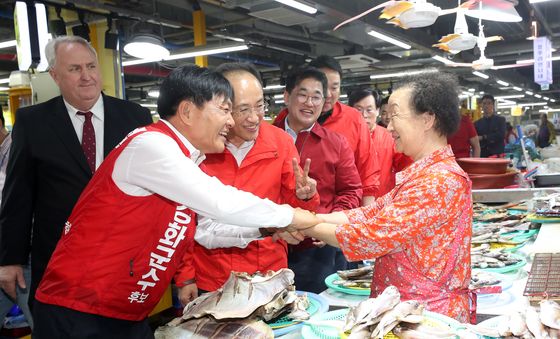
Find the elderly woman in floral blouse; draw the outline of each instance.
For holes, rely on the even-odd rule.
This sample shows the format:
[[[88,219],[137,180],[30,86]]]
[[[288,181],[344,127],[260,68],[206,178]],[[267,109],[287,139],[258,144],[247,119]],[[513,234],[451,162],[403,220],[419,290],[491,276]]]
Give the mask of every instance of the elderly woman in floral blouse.
[[[471,226],[472,216],[471,183],[467,175],[457,164],[446,138],[457,130],[460,119],[456,79],[450,73],[422,73],[405,79],[391,95],[388,105],[390,120],[388,128],[395,140],[397,150],[412,158],[415,162],[402,172],[397,173],[396,187],[369,206],[320,216],[326,221],[303,232],[307,235],[339,247],[350,261],[376,258],[375,268],[372,284],[372,297],[377,295],[390,285],[394,285],[400,290],[403,300],[413,299],[425,302],[428,310],[438,312],[465,322],[469,314],[468,284],[471,276],[470,259]]]

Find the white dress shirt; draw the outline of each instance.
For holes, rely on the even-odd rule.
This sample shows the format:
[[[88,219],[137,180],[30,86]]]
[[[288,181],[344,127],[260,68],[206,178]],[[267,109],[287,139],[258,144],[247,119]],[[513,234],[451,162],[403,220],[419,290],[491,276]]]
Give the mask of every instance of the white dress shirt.
[[[200,170],[198,166],[204,157],[194,146],[167,121],[161,120],[167,124],[191,153],[190,159],[185,156],[175,141],[168,136],[158,132],[147,132],[134,138],[126,147],[117,159],[113,170],[112,177],[117,186],[124,192],[133,196],[145,196],[153,194],[157,194],[188,207],[200,215],[222,222],[256,228],[266,225],[284,227],[290,224],[293,218],[293,209],[287,205],[278,205],[267,199],[261,199],[251,194],[223,184],[216,177],[211,177]]]
[[[92,121],[95,133],[96,151],[96,169],[99,167],[103,160],[104,142],[104,107],[102,94],[100,95],[97,101],[90,110],[93,114]],[[64,103],[77,136],[80,143],[82,142],[83,126],[85,121],[85,117],[76,113],[79,111],[65,100]]]

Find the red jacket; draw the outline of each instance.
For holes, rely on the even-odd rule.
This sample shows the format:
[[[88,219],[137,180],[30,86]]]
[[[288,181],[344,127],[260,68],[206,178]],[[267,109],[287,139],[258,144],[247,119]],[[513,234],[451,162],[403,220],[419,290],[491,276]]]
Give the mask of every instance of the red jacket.
[[[380,188],[376,197],[381,197],[390,191],[395,185],[395,173],[401,171],[413,162],[409,157],[395,150],[394,140],[390,132],[385,128],[381,126],[377,126],[371,133],[372,143],[374,147],[375,161],[380,165]]]
[[[360,206],[362,195],[362,191],[360,178],[354,162],[353,154],[344,137],[323,127],[316,123],[305,140],[305,143],[300,151],[300,156],[301,162],[310,157],[311,161],[309,176],[317,180],[317,187],[320,198],[320,205],[317,210],[318,213],[328,213],[343,210],[352,209]],[[277,119],[274,124],[284,130],[286,121]],[[280,114],[286,116],[283,110]]]
[[[471,157],[471,148],[470,139],[477,136],[477,132],[473,123],[469,117],[463,114],[460,121],[459,127],[456,133],[450,137],[448,137],[448,142],[451,146],[454,154],[456,158]]]
[[[286,204],[314,211],[319,204],[319,197],[318,193],[308,201],[298,200],[295,194],[295,179],[292,166],[292,158],[300,159],[291,137],[286,133],[278,128],[264,122],[260,126],[259,133],[253,146],[239,167],[234,157],[227,149],[221,154],[208,154],[204,162],[204,169],[207,174],[218,178],[225,184],[250,192],[262,198],[266,198],[279,204]],[[262,240],[251,242],[245,249],[235,248],[207,249],[195,242],[194,251],[194,264],[197,287],[207,291],[214,291],[223,285],[230,275],[230,271],[247,272],[252,274],[258,271],[278,270],[287,267],[287,244],[283,241],[273,242],[270,236]]]
[[[338,102],[333,107],[333,112],[322,125],[324,127],[332,131],[339,133],[345,137],[354,155],[355,163],[362,183],[363,195],[368,196],[377,196],[380,184],[380,168],[373,158],[373,150],[374,146],[371,143],[369,131],[367,125],[358,111],[351,107]],[[275,123],[283,121],[287,115],[287,111],[285,108],[276,118]]]
[[[112,318],[137,321],[145,319],[164,294],[176,270],[182,263],[188,246],[193,244],[196,214],[187,208],[155,194],[147,196],[129,196],[118,188],[111,178],[115,162],[125,147],[137,136],[147,131],[155,131],[168,135],[176,141],[185,155],[189,157],[189,152],[179,139],[162,121],[136,131],[115,148],[104,161],[80,197],[66,224],[63,235],[60,239],[37,291],[36,298],[41,302]]]

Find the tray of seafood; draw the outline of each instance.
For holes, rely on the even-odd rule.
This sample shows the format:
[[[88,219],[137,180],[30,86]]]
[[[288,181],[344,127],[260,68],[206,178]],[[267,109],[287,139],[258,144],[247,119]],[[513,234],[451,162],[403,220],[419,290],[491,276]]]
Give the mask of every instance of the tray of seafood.
[[[316,316],[305,322],[306,326],[302,330],[302,337],[309,339],[321,338],[325,339],[334,338],[394,338],[398,337],[405,338],[436,337],[448,337],[453,336],[455,327],[459,325],[457,321],[440,314],[425,311],[423,304],[413,300],[401,302],[399,290],[395,286],[390,286],[376,298],[370,298],[351,308],[329,312]]]
[[[373,272],[373,268],[370,266],[365,266],[360,268],[351,270],[339,271],[328,276],[325,280],[325,284],[332,289],[343,293],[355,295],[370,295],[370,289]]]
[[[524,256],[505,251],[504,249],[490,249],[489,246],[478,246],[480,247],[471,248],[471,267],[497,273],[503,273],[515,271],[525,266],[527,262]]]
[[[528,306],[522,310],[514,310],[509,314],[496,317],[486,320],[476,325],[470,325],[462,324],[467,331],[474,333],[483,338],[531,338],[556,339],[560,337],[560,305],[552,300],[544,300],[539,303],[539,308]]]
[[[275,337],[281,336],[296,330],[300,328],[302,325],[300,320],[293,319],[287,314],[278,318],[272,319],[266,322],[273,330]],[[296,291],[297,295],[306,297],[308,301],[305,310],[310,316],[327,312],[329,308],[329,305],[327,300],[319,295],[311,292]]]
[[[158,328],[155,332],[155,339],[176,338],[192,338],[207,337],[210,332],[215,338],[248,338],[253,337],[274,338],[274,331],[266,322],[274,321],[279,317],[286,317],[293,321],[300,322],[309,319],[310,315],[308,311],[314,304],[314,300],[319,302],[314,311],[316,314],[325,309],[324,304],[319,298],[306,293],[296,293],[294,283],[294,272],[285,268],[275,272],[271,271],[263,275],[259,273],[252,275],[240,272],[231,272],[230,276],[223,286],[215,291],[203,294],[189,303],[185,308],[182,316],[174,319],[165,325]]]

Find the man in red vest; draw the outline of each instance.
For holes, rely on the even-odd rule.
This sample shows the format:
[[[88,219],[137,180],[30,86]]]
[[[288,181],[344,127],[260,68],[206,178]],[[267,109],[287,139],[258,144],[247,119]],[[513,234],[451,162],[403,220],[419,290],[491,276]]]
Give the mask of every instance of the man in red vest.
[[[209,175],[217,177],[223,183],[268,199],[280,204],[284,203],[314,211],[319,204],[319,196],[316,192],[316,181],[299,173],[303,172],[299,167],[299,156],[291,137],[280,129],[263,121],[265,111],[267,107],[259,73],[250,63],[227,63],[219,66],[216,71],[224,75],[232,86],[234,94],[232,114],[235,124],[228,134],[225,151],[217,154],[208,154],[204,162],[204,171]],[[263,237],[259,230],[215,223],[209,218],[201,217],[198,222],[194,250],[194,273],[196,282],[181,289],[179,295],[181,301],[185,306],[196,294],[197,288],[204,291],[213,291],[222,286],[229,277],[231,271],[253,273],[258,271],[264,272],[288,267],[287,260],[287,244],[284,240],[275,241],[269,236]],[[232,242],[244,241],[240,247],[230,247]]]
[[[154,338],[146,317],[163,295],[172,278],[182,286],[192,278],[181,267],[192,259],[187,250],[193,243],[197,213],[221,222],[257,228],[263,225],[307,227],[318,222],[317,218],[309,212],[274,203],[222,184],[218,179],[208,176],[198,167],[207,153],[223,152],[227,134],[234,124],[231,114],[232,88],[221,74],[195,66],[184,66],[174,70],[162,83],[158,100],[158,111],[162,120],[155,124],[135,130],[114,149],[98,169],[78,201],[68,220],[36,294],[34,338]]]

